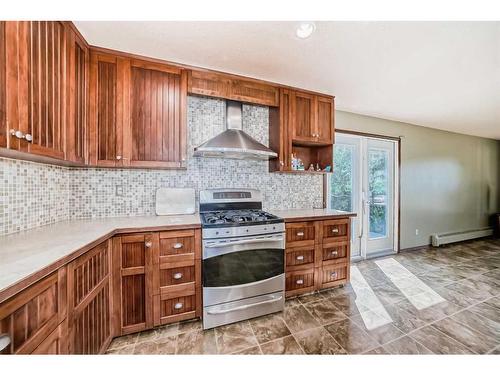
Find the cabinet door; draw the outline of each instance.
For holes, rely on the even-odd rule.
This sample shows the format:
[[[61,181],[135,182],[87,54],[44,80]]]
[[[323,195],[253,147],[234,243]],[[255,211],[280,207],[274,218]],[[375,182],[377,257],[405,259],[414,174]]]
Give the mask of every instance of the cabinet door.
[[[293,139],[299,141],[316,141],[315,120],[315,114],[314,103],[315,99],[314,95],[297,91],[292,94],[293,102],[292,100],[293,109],[292,107],[293,121]]]
[[[69,346],[70,354],[96,354],[104,352],[112,338],[110,304],[110,268],[111,260],[110,241],[105,241],[68,265],[68,296]]]
[[[8,133],[6,117],[6,104],[7,106],[6,97],[6,44],[5,31],[6,21],[0,21],[0,147],[7,147],[7,135]]]
[[[334,103],[332,98],[317,96],[316,99],[316,127],[317,141],[331,144],[333,143],[334,125]]]
[[[269,147],[278,154],[278,158],[269,160],[269,168],[271,172],[278,171],[291,171],[291,161],[292,145],[291,141],[292,111],[292,95],[290,90],[286,89],[280,89],[280,104],[279,108],[269,108],[269,124],[270,128],[269,133]]]
[[[31,135],[32,139],[29,143],[29,152],[34,154],[64,159],[66,119],[66,92],[67,84],[65,75],[67,64],[66,54],[67,48],[67,33],[65,25],[61,22],[32,21],[28,23],[28,54],[27,76],[28,110],[27,134]],[[21,63],[18,68],[22,69]]]
[[[88,49],[84,42],[76,33],[68,27],[68,59],[69,65],[67,70],[68,76],[68,117],[68,123],[66,137],[66,148],[67,146],[66,158],[74,162],[85,163],[86,155],[88,96],[89,55]]]
[[[66,268],[61,268],[60,270],[48,276],[0,305],[0,333],[6,333],[10,336],[11,342],[10,346],[5,353],[20,354],[28,354],[32,352],[49,336],[66,317],[66,308],[67,304],[66,295]]]
[[[154,260],[156,258],[156,267],[158,267],[157,258],[159,241],[157,232],[144,234],[125,235],[113,238],[113,314],[116,318],[115,335],[121,335],[144,330],[153,326],[153,286],[158,283],[153,281],[153,277],[158,277],[158,273],[153,271],[155,267]]]
[[[124,60],[112,55],[96,53],[91,53],[90,80],[90,94],[89,117],[90,138],[89,151],[91,164],[99,166],[106,166],[110,167],[123,165],[122,134],[123,116],[123,80],[122,78],[127,67]]]
[[[128,114],[130,131],[126,132],[124,139],[126,146],[125,164],[135,167],[152,167],[175,168],[185,167],[186,156],[187,74],[185,70],[162,64],[151,63],[132,59],[130,69],[130,79],[125,80],[129,83],[130,103]]]

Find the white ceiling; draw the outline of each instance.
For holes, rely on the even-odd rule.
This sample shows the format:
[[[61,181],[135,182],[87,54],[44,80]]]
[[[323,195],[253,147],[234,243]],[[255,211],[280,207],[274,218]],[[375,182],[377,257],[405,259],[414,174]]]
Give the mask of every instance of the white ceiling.
[[[80,21],[75,24],[90,44],[258,78],[335,95],[337,109],[467,134],[500,139],[500,22],[316,22],[316,31],[309,39],[301,40],[295,37],[296,22],[166,22]]]

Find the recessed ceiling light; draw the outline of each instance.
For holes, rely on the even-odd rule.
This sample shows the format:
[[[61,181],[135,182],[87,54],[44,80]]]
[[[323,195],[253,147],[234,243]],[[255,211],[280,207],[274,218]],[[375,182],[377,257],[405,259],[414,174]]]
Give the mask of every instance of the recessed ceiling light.
[[[303,22],[297,27],[296,31],[296,35],[298,38],[305,39],[311,36],[315,29],[315,24],[312,22]]]

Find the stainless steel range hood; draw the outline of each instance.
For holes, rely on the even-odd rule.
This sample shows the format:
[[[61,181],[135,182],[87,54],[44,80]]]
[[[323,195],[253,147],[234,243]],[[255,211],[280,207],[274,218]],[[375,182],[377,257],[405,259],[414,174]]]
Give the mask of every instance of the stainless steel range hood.
[[[202,144],[194,149],[194,156],[199,157],[212,157],[238,159],[251,159],[266,160],[277,157],[276,153],[251,137],[242,130],[242,103],[236,101],[226,100],[226,130]]]

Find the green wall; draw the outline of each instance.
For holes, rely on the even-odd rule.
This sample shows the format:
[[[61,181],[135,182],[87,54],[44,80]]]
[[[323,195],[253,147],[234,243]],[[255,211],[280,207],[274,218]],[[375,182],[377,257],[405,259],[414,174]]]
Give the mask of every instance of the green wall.
[[[465,135],[345,112],[336,111],[336,128],[383,135],[401,137],[401,249],[429,244],[431,234],[458,230],[471,229],[487,226],[489,214],[500,211],[500,141]],[[420,235],[414,234],[417,228]]]

